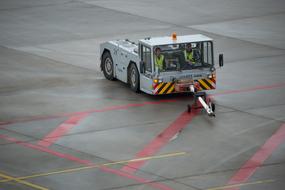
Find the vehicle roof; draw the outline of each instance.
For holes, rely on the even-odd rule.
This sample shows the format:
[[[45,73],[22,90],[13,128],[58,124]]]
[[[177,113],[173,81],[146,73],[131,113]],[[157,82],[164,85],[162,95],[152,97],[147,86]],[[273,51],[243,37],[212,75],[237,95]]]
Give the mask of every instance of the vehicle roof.
[[[157,37],[146,38],[141,40],[140,41],[151,46],[164,45],[173,44],[188,43],[193,42],[208,41],[212,41],[212,39],[204,35],[200,34],[195,34],[193,35],[189,35],[177,36],[177,39],[175,40],[173,40],[171,36]]]

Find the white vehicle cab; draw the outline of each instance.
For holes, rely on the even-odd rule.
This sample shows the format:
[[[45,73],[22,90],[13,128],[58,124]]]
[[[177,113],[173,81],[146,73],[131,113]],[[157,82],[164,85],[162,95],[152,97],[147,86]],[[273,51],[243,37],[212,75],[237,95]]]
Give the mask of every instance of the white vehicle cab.
[[[126,40],[121,40],[109,41],[100,45],[101,67],[105,77],[110,80],[117,79],[126,83],[130,84],[130,88],[134,91],[142,91],[148,94],[155,95],[167,94],[185,92],[191,92],[191,85],[195,87],[195,91],[211,90],[216,88],[216,70],[214,65],[213,42],[211,38],[200,34],[192,35],[178,36],[174,33],[172,36],[160,37],[150,37],[140,40],[136,43]],[[223,66],[223,55],[219,54],[219,67]]]

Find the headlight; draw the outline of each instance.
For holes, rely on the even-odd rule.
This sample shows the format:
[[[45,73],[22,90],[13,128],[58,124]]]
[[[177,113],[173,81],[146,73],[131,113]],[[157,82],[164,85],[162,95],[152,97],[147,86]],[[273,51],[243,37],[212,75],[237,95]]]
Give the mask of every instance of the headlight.
[[[208,75],[209,80],[210,79],[217,77],[216,76],[215,72]]]
[[[153,83],[162,83],[163,82],[162,79],[153,79]]]

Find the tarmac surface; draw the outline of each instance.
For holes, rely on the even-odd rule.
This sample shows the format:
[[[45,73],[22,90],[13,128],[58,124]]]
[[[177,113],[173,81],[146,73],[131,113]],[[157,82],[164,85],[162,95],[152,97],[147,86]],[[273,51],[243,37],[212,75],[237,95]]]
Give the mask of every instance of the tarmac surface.
[[[180,0],[176,1],[124,0],[10,0],[0,2],[0,190],[65,190],[194,190],[220,190],[224,189],[239,190],[283,190],[285,186],[285,27],[285,2],[281,0]],[[99,44],[109,40],[126,38],[135,40],[149,36],[162,36],[169,35],[174,31],[179,35],[201,33],[214,39],[215,47],[215,59],[219,53],[224,53],[225,63],[223,68],[217,70],[217,89],[209,92],[215,101],[217,109],[216,118],[210,118],[202,111],[198,109],[190,114],[186,112],[186,105],[193,101],[190,95],[153,96],[132,92],[128,86],[118,81],[107,81],[99,70]]]

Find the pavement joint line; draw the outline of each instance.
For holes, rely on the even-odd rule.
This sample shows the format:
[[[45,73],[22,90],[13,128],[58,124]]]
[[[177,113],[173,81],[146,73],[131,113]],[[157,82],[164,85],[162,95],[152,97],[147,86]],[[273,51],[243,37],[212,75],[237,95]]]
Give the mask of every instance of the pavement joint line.
[[[71,3],[73,3],[73,1],[71,0],[72,1],[68,1],[61,3],[50,3],[45,5],[31,6],[18,7],[12,8],[8,8],[0,9],[0,11],[10,11],[21,10],[36,8],[49,7],[54,6],[63,5]]]
[[[29,182],[25,181],[22,179],[21,179],[14,177],[1,173],[0,172],[0,177],[4,178],[9,181],[14,181],[20,184],[21,184],[25,185],[34,189],[41,190],[48,190],[48,188],[43,187]]]
[[[267,179],[269,180],[262,180],[250,182],[244,183],[238,183],[230,185],[221,186],[217,187],[208,188],[205,190],[222,190],[232,188],[247,186],[252,185],[263,184],[268,183],[272,183],[276,181],[277,180],[271,179]]]
[[[264,106],[254,107],[253,107],[246,109],[247,111],[251,110],[262,109],[276,107],[285,106],[285,103],[281,103],[277,104],[273,104]]]
[[[183,176],[171,178],[167,178],[160,180],[156,180],[157,182],[161,182],[169,180],[176,180],[188,178],[196,179],[200,179],[205,178],[205,176],[213,175],[229,172],[233,172],[237,170],[239,168],[230,168],[230,169],[214,171],[213,172],[201,173]],[[274,163],[261,165],[260,168],[262,167],[266,167],[280,165],[284,165],[285,163],[285,162],[282,162],[278,163]],[[252,167],[246,167],[248,168],[252,168],[256,166],[250,166]]]
[[[126,128],[133,127],[133,125],[129,124],[127,125],[122,125],[118,127],[111,128],[105,129],[95,130],[91,130],[80,132],[72,133],[63,135],[60,137],[64,137],[77,135],[81,135],[89,133],[98,132],[102,132],[110,130],[114,130]],[[42,140],[42,138],[38,138],[33,136],[18,132],[17,131],[2,127],[2,129],[0,126],[0,130],[4,130],[9,132],[30,138],[32,140],[26,140],[20,141],[26,143],[38,142]],[[162,120],[157,120],[149,122],[137,123],[136,122],[135,126],[140,127],[148,126],[150,127],[153,123],[165,121],[167,122],[174,121],[171,119],[166,119]],[[0,143],[0,146],[10,145],[15,143]],[[58,144],[55,142],[54,141],[53,145],[61,146],[65,148],[69,148],[71,147],[66,147],[60,144]],[[59,136],[52,136],[54,137],[49,137],[52,138],[56,138]],[[61,122],[64,123],[64,122],[65,121]],[[77,150],[76,150],[77,152],[79,151]],[[47,139],[49,139],[48,137]],[[94,156],[93,154],[92,156]]]
[[[42,173],[34,174],[35,175],[24,176],[15,178],[11,177],[12,178],[5,177],[3,177],[7,179],[1,180],[0,179],[0,183],[2,183],[10,181],[22,181],[22,180],[34,178],[46,176],[58,174],[68,173],[80,171],[90,169],[96,168],[100,168],[106,166],[110,166],[114,165],[123,164],[131,162],[135,162],[149,160],[166,158],[173,157],[188,155],[190,154],[187,152],[175,152],[173,153],[168,153],[155,156],[151,156],[134,159],[111,162],[100,164],[93,164],[89,166],[85,166],[81,167],[67,169],[54,171]],[[1,178],[1,174],[0,172],[0,176]]]
[[[279,53],[281,54],[271,55],[259,56],[252,58],[248,58],[235,60],[228,62],[227,61],[227,65],[235,64],[237,63],[246,62],[253,61],[257,59],[264,59],[269,58],[280,57],[285,55],[285,53]],[[285,52],[285,48],[284,50],[280,50],[283,51]]]
[[[79,115],[71,116],[66,120],[62,122],[53,130],[42,138],[40,139],[35,139],[39,142],[36,143],[41,146],[48,147],[49,147],[54,144],[56,144],[56,141],[60,139],[62,137],[78,135],[86,134],[87,133],[100,132],[108,130],[115,130],[124,128],[130,126],[134,126],[132,125],[125,125],[113,128],[106,129],[102,130],[92,130],[74,133],[68,134],[68,130],[69,131],[74,127],[75,127],[87,117],[91,115],[89,114],[81,114],[83,115]],[[156,122],[159,122],[163,120],[158,120],[160,121],[154,121],[146,122],[135,124],[137,128],[140,125],[145,127],[152,124]],[[6,128],[0,128],[0,130],[6,130],[12,132],[17,132]],[[166,119],[162,121],[166,121],[172,121],[172,119]],[[19,133],[20,134],[26,136],[25,134]],[[33,136],[27,136],[29,137],[34,138]]]
[[[268,120],[275,121],[275,122],[284,123],[285,121],[285,120],[273,118],[274,117],[263,116],[265,115],[258,114],[251,112],[250,111],[250,110],[261,109],[270,107],[272,106],[265,106],[257,108],[241,110],[242,109],[235,108],[233,107],[220,104],[216,104],[218,103],[215,104],[225,108],[230,109],[231,109],[231,111],[219,112],[215,112],[221,114],[225,114],[229,113],[238,112],[248,114],[252,116],[258,117],[261,118]],[[279,104],[283,106],[285,105],[285,104]]]
[[[76,112],[69,113],[65,113],[54,115],[42,116],[38,116],[27,118],[17,119],[9,121],[0,121],[0,128],[3,128],[15,123],[19,123],[37,121],[51,119],[61,118],[66,117],[70,117],[80,115],[95,113],[100,113],[109,111],[124,110],[128,109],[132,107],[141,107],[149,105],[157,105],[165,103],[170,103],[177,102],[177,99],[161,99],[163,100],[151,101],[147,101],[136,103],[132,103],[121,105],[117,105],[105,107],[101,109],[94,109]]]
[[[277,83],[269,85],[260,85],[248,88],[243,89],[231,90],[224,90],[224,91],[212,94],[209,94],[210,97],[220,96],[234,94],[246,93],[254,91],[263,90],[268,90],[276,88],[280,88],[285,87],[285,83],[283,82],[281,83]]]

